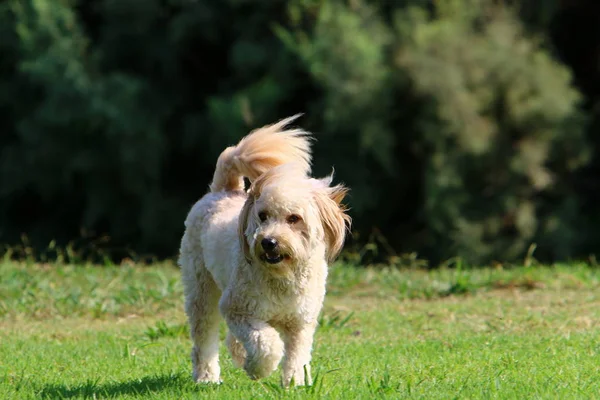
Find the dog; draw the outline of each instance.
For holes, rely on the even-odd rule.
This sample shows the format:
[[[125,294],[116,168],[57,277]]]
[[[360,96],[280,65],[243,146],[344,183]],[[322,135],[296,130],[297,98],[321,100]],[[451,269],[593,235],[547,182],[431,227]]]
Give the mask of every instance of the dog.
[[[342,248],[352,220],[342,202],[349,190],[344,184],[332,185],[333,174],[320,179],[310,177],[312,135],[301,129],[285,129],[298,115],[252,131],[235,146],[226,148],[219,156],[209,192],[193,205],[185,221],[185,231],[181,240],[178,263],[181,268],[187,314],[193,346],[191,354],[194,380],[198,383],[220,383],[219,346],[219,325],[222,318],[226,321],[228,332],[225,340],[235,366],[243,367],[249,378],[255,380],[270,376],[278,367],[282,359],[282,386],[311,384],[310,365],[314,334],[325,296],[328,265],[336,259]],[[250,182],[247,191],[244,178]]]

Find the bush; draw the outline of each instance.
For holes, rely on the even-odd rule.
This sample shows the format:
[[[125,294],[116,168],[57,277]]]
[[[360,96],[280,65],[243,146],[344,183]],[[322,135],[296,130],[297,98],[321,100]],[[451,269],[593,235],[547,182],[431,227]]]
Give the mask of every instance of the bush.
[[[141,233],[138,241],[142,245],[155,239],[161,229],[151,215],[165,203],[159,192],[160,167],[164,154],[164,138],[159,129],[160,113],[150,108],[147,99],[154,97],[144,81],[119,73],[99,73],[92,52],[72,10],[67,4],[51,1],[30,2],[9,2],[15,22],[17,62],[11,77],[4,76],[3,81],[10,82],[14,122],[9,131],[13,139],[3,146],[0,189],[4,218],[35,238],[71,238],[82,227],[105,230],[115,235],[117,240]]]
[[[580,204],[585,203],[585,193],[572,187],[574,171],[588,160],[584,119],[569,71],[551,56],[547,43],[532,34],[547,27],[552,4],[535,14],[537,0],[527,0],[521,9],[530,31],[507,9],[477,0],[436,2],[409,0],[391,2],[315,0],[256,2],[225,1],[217,2],[111,0],[73,3],[67,0],[11,0],[0,3],[0,125],[0,243],[16,243],[25,232],[39,249],[55,238],[62,244],[82,236],[92,240],[108,235],[110,254],[118,258],[132,251],[170,257],[176,253],[186,211],[206,190],[219,152],[255,127],[301,111],[306,113],[300,124],[316,133],[315,174],[323,175],[335,168],[336,176],[352,188],[350,200],[357,247],[373,241],[385,247],[385,252],[363,251],[362,262],[413,250],[435,262],[457,255],[476,263],[518,260],[535,241],[539,257],[550,259],[577,255],[582,241]]]
[[[579,93],[571,87],[569,71],[552,59],[539,43],[525,34],[518,19],[505,8],[483,7],[480,1],[441,2],[432,14],[421,8],[409,8],[397,11],[392,27],[368,10],[352,9],[339,3],[326,3],[321,7],[312,39],[306,39],[297,33],[297,47],[313,76],[325,89],[323,126],[332,127],[331,119],[339,118],[338,127],[361,139],[358,148],[380,162],[374,169],[358,155],[352,158],[352,169],[372,171],[372,176],[351,174],[350,187],[362,187],[363,195],[355,201],[359,215],[369,214],[369,223],[376,226],[389,221],[398,222],[398,208],[405,204],[380,199],[398,199],[397,191],[409,192],[423,201],[409,212],[420,217],[425,233],[417,248],[437,261],[457,255],[476,263],[498,260],[514,260],[523,257],[531,244],[538,242],[540,254],[550,258],[568,258],[576,247],[577,198],[567,185],[570,174],[587,160],[583,121],[578,109]],[[393,116],[407,104],[399,96],[415,100],[407,128],[392,124]],[[420,180],[408,183],[398,174],[418,174]],[[395,248],[402,248],[401,237],[393,237]],[[406,148],[415,149],[412,157],[403,157]]]
[[[81,247],[103,235],[110,236],[109,251],[118,257],[135,251],[164,256],[172,255],[177,250],[185,215],[193,201],[205,192],[218,153],[257,125],[273,121],[283,114],[279,109],[294,91],[293,64],[282,51],[267,22],[275,16],[282,3],[262,7],[248,20],[246,6],[235,4],[210,6],[201,3],[118,0],[84,4],[77,10],[69,1],[32,0],[3,2],[0,25],[10,39],[0,50],[2,60],[6,60],[0,79],[8,105],[2,142],[0,201],[3,213],[0,241],[15,244],[22,233],[28,234],[38,249],[55,238],[62,244],[83,237]],[[82,18],[89,23],[82,28]]]

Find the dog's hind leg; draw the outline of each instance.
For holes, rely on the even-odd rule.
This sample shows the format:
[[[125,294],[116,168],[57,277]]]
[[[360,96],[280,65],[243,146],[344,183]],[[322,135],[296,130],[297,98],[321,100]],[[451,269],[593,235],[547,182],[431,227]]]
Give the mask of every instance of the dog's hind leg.
[[[242,343],[238,341],[232,333],[228,331],[226,339],[226,343],[232,358],[234,365],[239,368],[243,367],[246,359],[246,351]]]
[[[221,319],[218,307],[220,292],[211,275],[204,266],[199,252],[182,252],[180,259],[185,296],[185,309],[189,320],[190,332],[194,345],[191,355],[193,367],[193,377],[196,382],[220,382],[219,349],[219,323]]]

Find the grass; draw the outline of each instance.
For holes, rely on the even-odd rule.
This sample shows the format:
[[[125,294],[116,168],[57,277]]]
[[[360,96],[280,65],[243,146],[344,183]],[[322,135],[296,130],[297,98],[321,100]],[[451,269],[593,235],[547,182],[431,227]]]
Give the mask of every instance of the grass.
[[[279,385],[279,371],[264,381],[250,381],[241,370],[233,368],[228,354],[222,346],[222,385],[196,385],[191,382],[189,355],[191,347],[182,306],[182,292],[177,269],[171,265],[106,267],[4,263],[0,263],[0,399],[44,399],[145,398],[168,399],[196,398],[237,399],[266,398],[429,398],[562,398],[595,398],[600,391],[600,269],[581,264],[507,269],[493,268],[474,270],[445,269],[434,271],[386,268],[363,269],[337,265],[331,268],[328,294],[313,353],[313,386],[283,390]]]

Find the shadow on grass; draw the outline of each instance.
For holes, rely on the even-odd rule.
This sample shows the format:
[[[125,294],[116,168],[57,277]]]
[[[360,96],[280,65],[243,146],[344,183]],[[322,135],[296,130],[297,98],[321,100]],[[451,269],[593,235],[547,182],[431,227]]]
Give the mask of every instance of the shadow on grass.
[[[87,398],[93,399],[100,398],[112,398],[124,395],[137,395],[141,396],[150,394],[173,388],[189,388],[191,380],[189,377],[182,375],[163,375],[159,376],[149,376],[122,382],[118,382],[99,384],[96,382],[90,381],[80,384],[71,385],[51,384],[43,387],[39,393],[39,397],[43,399],[52,399]],[[200,387],[192,385],[196,388]]]

